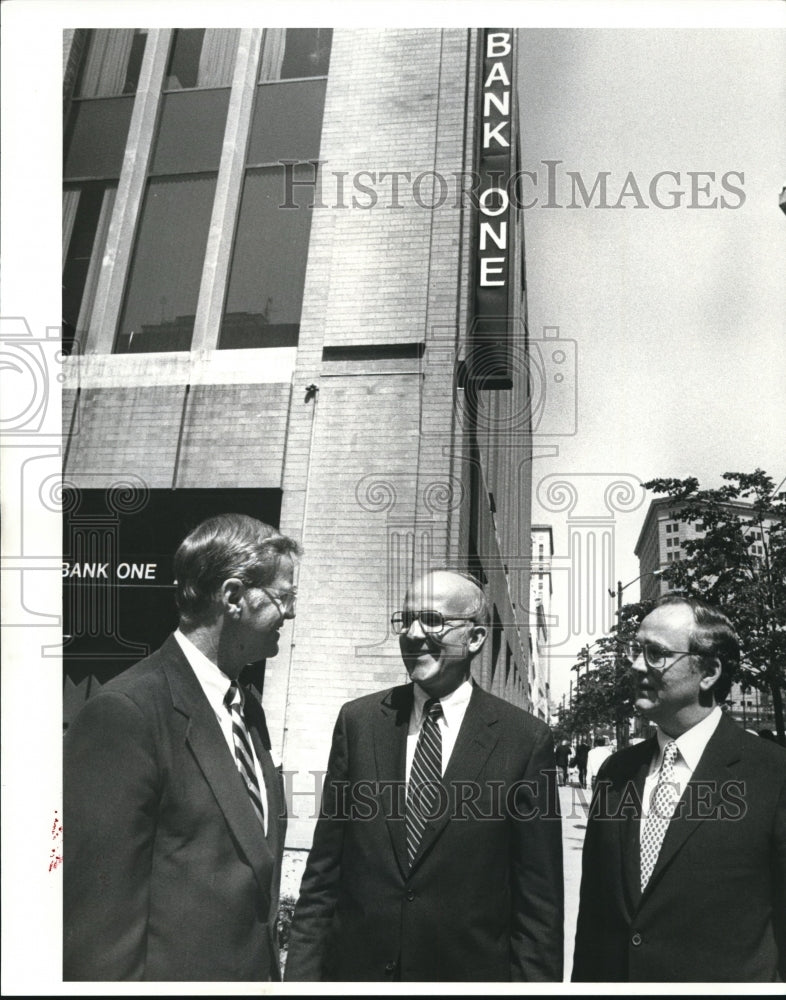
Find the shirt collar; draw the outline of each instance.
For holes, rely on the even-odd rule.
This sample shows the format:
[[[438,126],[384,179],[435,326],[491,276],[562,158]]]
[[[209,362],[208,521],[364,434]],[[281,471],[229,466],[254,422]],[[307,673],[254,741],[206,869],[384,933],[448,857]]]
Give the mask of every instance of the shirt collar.
[[[695,771],[697,765],[707,745],[719,724],[722,714],[720,707],[716,705],[708,715],[699,722],[676,739],[677,746],[681,756],[689,768],[691,772]],[[662,759],[664,748],[672,739],[658,727],[657,734],[659,747],[658,762]]]
[[[473,692],[473,684],[471,680],[467,679],[449,694],[439,699],[441,704],[446,725],[450,728],[456,725],[460,725]],[[414,707],[415,723],[419,727],[422,720],[424,706],[429,697],[418,684],[414,682]]]
[[[197,678],[204,692],[215,712],[219,714],[225,709],[224,700],[232,680],[226,675],[179,630],[175,629],[174,636]]]

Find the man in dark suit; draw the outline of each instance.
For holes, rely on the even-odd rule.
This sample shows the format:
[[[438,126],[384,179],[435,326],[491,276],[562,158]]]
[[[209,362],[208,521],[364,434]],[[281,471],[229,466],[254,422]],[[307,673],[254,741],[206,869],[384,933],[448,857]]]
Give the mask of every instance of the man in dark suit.
[[[483,691],[470,680],[470,664],[482,647],[488,631],[488,605],[476,582],[458,573],[437,570],[417,582],[407,594],[404,610],[392,618],[411,683],[353,701],[343,707],[336,723],[320,814],[291,929],[285,979],[307,981],[561,981],[563,954],[563,898],[561,830],[557,801],[552,738],[546,725],[527,713]]]
[[[236,682],[245,664],[276,655],[282,621],[294,617],[293,571],[298,544],[251,517],[233,514],[214,517],[200,524],[181,544],[174,559],[180,627],[156,652],[109,683],[85,705],[66,734],[64,752],[64,980],[263,981],[279,979],[276,924],[286,813],[280,772],[272,761],[262,706]]]
[[[786,750],[746,733],[721,712],[739,656],[738,639],[727,617],[701,600],[667,596],[643,621],[629,653],[635,675],[637,709],[658,727],[657,736],[611,756],[601,768],[591,806],[586,836],[573,973],[573,981],[690,982],[774,982],[786,979]]]

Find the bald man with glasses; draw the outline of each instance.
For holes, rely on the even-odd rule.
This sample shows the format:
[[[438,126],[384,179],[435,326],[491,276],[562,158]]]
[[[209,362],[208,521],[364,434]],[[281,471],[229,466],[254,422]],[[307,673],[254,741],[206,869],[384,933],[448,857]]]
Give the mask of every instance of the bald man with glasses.
[[[488,603],[476,581],[459,573],[435,570],[414,583],[392,624],[411,683],[353,701],[342,708],[335,728],[319,818],[292,924],[285,979],[289,981],[562,981],[563,940],[562,847],[552,738],[545,723],[484,691],[471,680],[471,663],[480,653],[489,632]]]
[[[627,652],[634,679],[636,709],[657,726],[657,736],[611,756],[600,769],[590,809],[584,847],[580,903],[572,979],[578,982],[780,982],[786,980],[786,750],[743,731],[721,709],[740,658],[738,638],[727,616],[699,599],[672,596],[663,598],[643,621]]]

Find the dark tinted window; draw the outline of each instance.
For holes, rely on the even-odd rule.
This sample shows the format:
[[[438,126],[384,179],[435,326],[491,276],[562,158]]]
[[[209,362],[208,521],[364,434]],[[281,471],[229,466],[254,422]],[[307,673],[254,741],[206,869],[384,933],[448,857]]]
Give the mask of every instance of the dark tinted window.
[[[247,171],[241,203],[228,290],[219,346],[222,349],[297,345],[312,212],[306,206],[312,201],[313,190],[309,187],[294,187],[289,199],[298,207],[287,209],[281,207],[286,197],[284,173],[280,167]],[[295,169],[295,180],[313,179],[313,167],[306,165]]]
[[[96,183],[68,189],[64,198],[64,230],[68,225],[67,244],[64,248],[62,287],[62,339],[64,353],[71,353],[75,339],[87,332],[105,244],[108,227],[114,202],[114,185]]]
[[[322,80],[308,80],[285,84],[270,84],[258,86],[246,161],[248,165],[258,165],[277,162],[282,159],[317,159],[319,154],[326,82]]]
[[[191,343],[216,181],[213,175],[177,178],[155,178],[148,183],[127,289],[116,349],[118,353],[189,350]]]

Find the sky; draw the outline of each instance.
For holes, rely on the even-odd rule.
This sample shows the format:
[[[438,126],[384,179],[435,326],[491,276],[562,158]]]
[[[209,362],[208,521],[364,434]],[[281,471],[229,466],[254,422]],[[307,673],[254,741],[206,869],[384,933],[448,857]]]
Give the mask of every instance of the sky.
[[[783,277],[786,258],[786,216],[777,205],[786,180],[786,68],[782,33],[766,30],[622,30],[525,30],[520,33],[519,86],[523,168],[538,173],[538,183],[527,180],[527,200],[541,199],[525,213],[529,324],[532,338],[542,337],[543,326],[559,326],[560,339],[575,341],[575,436],[556,437],[544,428],[543,444],[558,444],[558,454],[534,460],[534,522],[554,525],[555,561],[553,613],[562,619],[555,632],[552,688],[558,698],[566,692],[576,651],[603,630],[585,631],[564,643],[566,618],[575,617],[567,598],[570,567],[567,518],[539,502],[553,475],[572,482],[579,496],[573,518],[607,514],[602,491],[613,476],[624,480],[643,503],[614,514],[614,581],[630,582],[640,573],[634,550],[651,497],[635,485],[656,477],[697,477],[704,486],[719,486],[722,473],[763,467],[778,484],[786,474],[786,439],[783,401],[786,397],[786,308]],[[599,191],[586,209],[579,193],[572,208],[544,206],[549,200],[546,161],[553,161],[554,203],[566,207],[572,200],[570,171],[580,176],[588,193],[599,174],[606,172],[607,206],[599,208]],[[662,170],[678,173],[656,181],[654,201],[649,184]],[[625,592],[625,600],[638,600],[637,583]],[[675,202],[671,191],[684,192],[676,208],[658,208]],[[582,583],[582,598],[590,604],[596,599]],[[615,602],[604,592],[607,615]]]
[[[571,483],[578,498],[573,514],[591,533],[612,483],[635,484],[654,476],[693,476],[716,486],[723,471],[765,468],[778,483],[786,473],[782,402],[786,395],[783,272],[786,247],[786,216],[778,208],[778,194],[786,182],[784,31],[741,29],[672,30],[663,23],[745,24],[786,18],[782,4],[558,4],[492,3],[302,4],[269,2],[263,8],[269,25],[371,25],[384,16],[390,25],[579,24],[583,30],[521,30],[520,90],[524,169],[538,173],[540,203],[526,212],[529,325],[535,337],[545,327],[558,327],[572,377],[562,384],[560,414],[575,406],[575,434],[543,434],[544,455],[535,460],[533,520],[553,524],[555,541],[555,610],[570,625],[568,519],[537,501],[556,480]],[[259,17],[260,3],[52,3],[28,0],[3,4],[3,275],[1,319],[25,316],[37,339],[59,322],[61,105],[62,27],[109,25],[121,12],[130,24],[219,25],[250,23]],[[60,899],[57,878],[59,784],[60,676],[57,657],[46,658],[33,638],[53,631],[3,619],[3,905],[14,910],[4,927],[4,989],[68,993],[59,979]],[[635,208],[629,196],[623,209],[544,208],[545,160],[557,161],[555,194],[570,202],[570,170],[590,188],[603,170],[613,205],[631,172],[648,203],[650,178],[664,170],[680,172],[684,203],[675,209]],[[611,577],[626,583],[639,574],[634,548],[646,508],[635,488],[611,521],[616,552]],[[43,427],[27,466],[56,478],[61,445],[57,380],[50,381]],[[734,208],[689,209],[690,170],[716,173],[709,197],[725,195]],[[566,689],[575,652],[593,633],[576,633],[555,652],[552,682],[557,696]],[[35,537],[36,557],[59,551],[59,518],[47,517]],[[21,442],[4,453],[4,501],[27,452]],[[26,769],[12,768],[9,748],[23,745],[39,779],[32,797]],[[21,482],[20,507],[28,518],[42,505],[44,483],[27,497]],[[29,712],[18,709],[32,703],[41,740],[29,741]],[[731,171],[744,196],[722,189],[719,178]],[[4,574],[4,600],[16,599],[13,573]],[[3,518],[4,543],[14,546],[14,519]],[[53,575],[35,574],[38,601]],[[41,342],[53,372],[56,341]],[[100,994],[106,989],[97,983],[73,991]],[[57,561],[50,604],[57,609]],[[643,32],[618,25],[659,24]],[[586,580],[577,590],[589,602]]]

